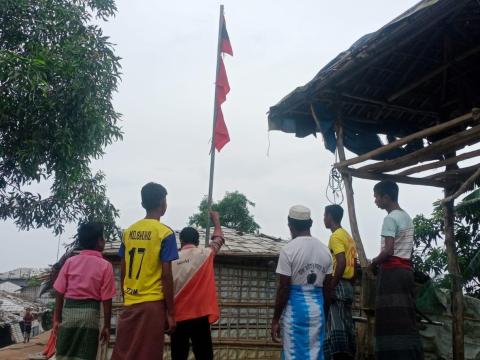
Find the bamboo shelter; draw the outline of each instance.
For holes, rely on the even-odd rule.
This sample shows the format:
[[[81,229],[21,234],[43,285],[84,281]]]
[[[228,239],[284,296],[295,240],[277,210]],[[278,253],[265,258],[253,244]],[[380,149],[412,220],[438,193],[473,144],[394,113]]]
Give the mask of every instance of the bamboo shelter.
[[[480,3],[475,0],[423,0],[376,32],[363,36],[349,49],[339,55],[322,69],[313,80],[295,90],[269,110],[269,129],[292,133],[299,137],[321,133],[327,150],[338,153],[338,161],[333,166],[341,172],[345,186],[351,229],[357,245],[361,267],[366,268],[367,262],[356,219],[352,177],[374,180],[388,179],[401,183],[442,188],[445,194],[443,201],[445,212],[445,241],[448,257],[448,269],[452,277],[451,291],[453,310],[452,329],[453,359],[464,359],[464,337],[462,280],[458,265],[454,235],[454,200],[479,183],[480,174],[478,142],[480,138],[480,66]],[[346,149],[357,156],[347,160]]]
[[[212,336],[215,359],[223,360],[244,359],[280,359],[281,346],[272,342],[270,336],[270,326],[273,315],[276,286],[276,278],[275,269],[281,247],[285,244],[284,240],[261,234],[257,235],[241,233],[231,229],[223,228],[226,243],[215,259],[215,270],[218,295],[221,313],[219,321],[212,325]],[[120,285],[120,259],[117,253],[121,242],[117,241],[107,244],[104,253],[105,258],[112,262],[116,278],[117,296],[114,300],[112,322],[112,341],[110,345],[110,352],[115,341],[116,323],[122,307]],[[169,340],[167,336],[166,341],[165,358],[170,359]],[[205,236],[205,230],[199,230],[201,238]]]

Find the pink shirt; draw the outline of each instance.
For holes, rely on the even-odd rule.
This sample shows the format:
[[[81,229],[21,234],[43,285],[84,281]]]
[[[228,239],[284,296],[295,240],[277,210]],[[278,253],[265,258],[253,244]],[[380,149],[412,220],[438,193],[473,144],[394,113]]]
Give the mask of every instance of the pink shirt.
[[[112,299],[116,294],[113,270],[111,263],[104,259],[102,255],[99,251],[91,250],[82,250],[79,254],[68,259],[63,266],[54,284],[54,289],[60,293],[64,294],[65,298],[74,299],[91,299],[101,301]]]

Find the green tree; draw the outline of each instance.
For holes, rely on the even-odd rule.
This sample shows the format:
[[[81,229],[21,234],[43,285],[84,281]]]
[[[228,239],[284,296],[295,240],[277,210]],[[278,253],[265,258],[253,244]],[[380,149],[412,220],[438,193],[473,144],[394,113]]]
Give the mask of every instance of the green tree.
[[[93,174],[89,167],[92,159],[99,159],[104,153],[104,147],[123,137],[118,124],[121,115],[113,109],[112,94],[116,91],[120,75],[119,57],[115,55],[113,47],[98,25],[93,24],[93,17],[104,21],[115,14],[116,10],[114,0],[0,0],[0,218],[13,220],[20,229],[39,227],[51,228],[56,235],[63,231],[65,223],[73,221],[95,220],[107,222],[109,235],[116,231],[115,222],[118,212],[105,195],[104,175],[100,172]],[[51,187],[47,198],[31,191],[31,184],[44,183]]]
[[[243,194],[237,191],[233,192],[227,192],[223,198],[218,202],[212,204],[212,209],[219,212],[222,225],[233,229],[247,233],[255,233],[261,228],[255,221],[253,215],[251,215],[248,206],[254,207],[256,205]],[[205,197],[201,202],[198,208],[199,212],[191,216],[189,220],[189,224],[204,228],[206,227],[207,207],[207,198]]]
[[[467,294],[480,298],[480,235],[479,231],[480,221],[480,188],[464,198],[455,208],[455,237],[460,268],[464,283],[464,290]],[[416,269],[431,275],[439,286],[450,289],[450,281],[447,271],[447,256],[443,242],[444,231],[443,222],[443,208],[438,201],[434,206],[433,214],[429,217],[420,214],[414,218],[416,251],[413,258]]]

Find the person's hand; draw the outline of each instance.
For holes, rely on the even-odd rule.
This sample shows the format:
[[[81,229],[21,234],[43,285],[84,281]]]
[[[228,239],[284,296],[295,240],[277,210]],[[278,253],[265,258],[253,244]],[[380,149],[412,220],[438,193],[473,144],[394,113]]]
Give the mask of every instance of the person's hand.
[[[166,328],[165,333],[169,334],[170,335],[175,331],[176,327],[176,322],[173,315],[167,313],[166,318]]]
[[[220,225],[220,216],[219,212],[210,210],[209,212],[210,218],[211,218],[214,225]]]
[[[279,320],[274,320],[276,319],[272,320],[271,329],[271,333],[272,341],[276,343],[280,343],[281,342],[280,331],[280,325]]]
[[[108,342],[110,338],[110,331],[109,327],[105,326],[101,329],[100,338],[101,344],[108,344]]]

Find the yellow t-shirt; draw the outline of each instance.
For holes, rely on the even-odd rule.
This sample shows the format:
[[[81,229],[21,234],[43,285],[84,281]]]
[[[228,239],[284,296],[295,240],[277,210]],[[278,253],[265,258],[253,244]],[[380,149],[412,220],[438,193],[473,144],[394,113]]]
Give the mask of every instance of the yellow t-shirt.
[[[131,226],[124,232],[119,254],[125,261],[124,296],[124,301],[125,305],[130,305],[145,302],[163,300],[164,296],[162,288],[162,262],[169,262],[178,259],[178,251],[174,232],[168,227],[156,220],[152,219],[142,219]]]
[[[339,228],[331,234],[328,246],[333,256],[334,272],[336,267],[336,255],[343,252],[345,253],[346,263],[345,270],[343,276],[344,279],[350,279],[354,276],[355,262],[356,256],[357,256],[355,244],[352,238],[347,231],[342,228]]]

